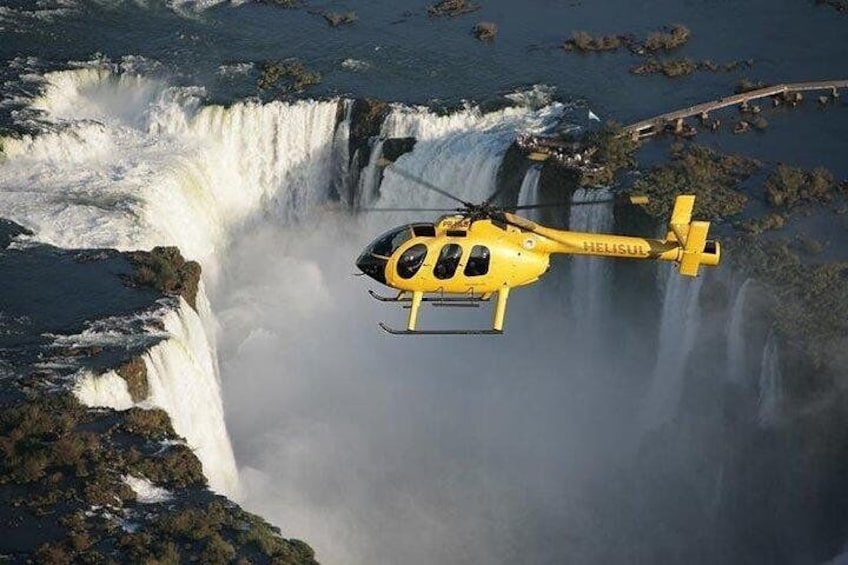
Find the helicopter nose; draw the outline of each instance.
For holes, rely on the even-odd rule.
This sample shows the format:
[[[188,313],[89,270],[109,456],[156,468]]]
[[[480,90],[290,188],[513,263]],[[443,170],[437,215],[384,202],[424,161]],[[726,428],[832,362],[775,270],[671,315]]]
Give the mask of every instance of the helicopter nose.
[[[365,274],[374,279],[382,284],[386,284],[385,269],[387,261],[385,258],[376,257],[366,250],[356,261],[356,266]]]

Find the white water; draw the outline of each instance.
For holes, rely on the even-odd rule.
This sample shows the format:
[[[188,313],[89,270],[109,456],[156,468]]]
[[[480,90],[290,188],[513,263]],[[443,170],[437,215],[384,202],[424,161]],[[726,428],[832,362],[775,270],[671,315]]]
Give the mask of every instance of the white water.
[[[381,128],[383,137],[414,137],[418,140],[413,151],[403,155],[396,161],[397,166],[414,175],[424,179],[470,202],[482,202],[496,190],[496,176],[503,156],[519,130],[534,132],[546,129],[562,112],[562,107],[556,104],[537,111],[517,107],[482,115],[478,108],[470,108],[445,116],[437,116],[422,108],[412,108],[395,105]],[[455,208],[457,203],[394,173],[391,166],[385,169],[378,202],[379,207],[429,208],[436,207]]]
[[[769,333],[762,355],[760,374],[758,384],[758,405],[757,422],[764,427],[770,427],[779,424],[783,402],[782,374],[780,366],[779,341],[776,330],[772,329]]]
[[[572,318],[590,343],[599,343],[598,337],[605,329],[600,325],[609,318],[608,306],[611,295],[612,260],[604,258],[575,255],[571,259],[571,276],[572,286],[570,306]],[[612,198],[611,192],[606,188],[588,189],[579,188],[573,194],[572,201],[576,203],[593,202],[599,203],[573,205],[570,210],[569,229],[573,231],[600,233],[611,233],[614,225],[613,204],[607,201]]]
[[[195,88],[175,88],[153,79],[91,67],[46,74],[44,92],[30,104],[54,128],[54,133],[3,139],[5,160],[0,171],[0,207],[6,216],[36,231],[38,240],[65,247],[112,247],[120,249],[149,248],[158,244],[176,244],[188,258],[200,260],[209,275],[216,273],[222,253],[240,227],[260,221],[268,213],[292,221],[326,198],[332,171],[327,165],[331,156],[337,102],[241,103],[230,107],[200,106],[203,90]]]
[[[166,489],[158,486],[154,484],[146,478],[129,475],[125,475],[122,480],[132,489],[136,496],[136,501],[143,504],[149,504],[167,502],[173,498],[173,494]]]
[[[686,374],[686,366],[689,355],[695,343],[701,316],[699,298],[704,275],[694,278],[681,276],[673,263],[662,267],[668,270],[660,324],[656,363],[649,389],[643,401],[641,413],[642,429],[647,432],[674,418],[680,399]]]
[[[135,405],[128,390],[127,382],[114,371],[109,371],[99,376],[89,372],[79,375],[73,388],[73,393],[82,404],[91,407],[111,408],[117,410],[126,410]]]
[[[523,179],[519,192],[517,204],[519,206],[532,205],[540,203],[539,189],[539,184],[541,173],[541,165],[532,165],[527,171]],[[532,209],[520,212],[521,215],[531,220],[538,221],[541,214],[539,209]]]
[[[331,180],[334,192],[338,195],[341,200],[350,206],[352,204],[351,185],[352,179],[350,173],[350,160],[349,143],[351,119],[353,107],[353,100],[347,99],[342,101],[344,116],[336,127],[333,141],[332,158],[332,175]]]
[[[238,475],[225,423],[215,358],[199,316],[181,297],[179,307],[165,316],[163,322],[168,338],[152,348],[143,357],[146,366],[150,392],[148,402],[167,411],[177,434],[183,436],[200,460],[211,487],[215,491],[235,498],[239,497]]]
[[[383,139],[377,139],[372,142],[369,160],[368,164],[362,169],[359,179],[359,186],[353,202],[355,208],[369,206],[378,196],[381,177],[381,168],[379,164],[383,154]]]
[[[737,291],[731,310],[727,331],[727,366],[726,373],[729,381],[738,385],[744,384],[746,364],[746,342],[744,328],[746,313],[746,306],[749,290],[753,280],[749,278],[744,281]]]

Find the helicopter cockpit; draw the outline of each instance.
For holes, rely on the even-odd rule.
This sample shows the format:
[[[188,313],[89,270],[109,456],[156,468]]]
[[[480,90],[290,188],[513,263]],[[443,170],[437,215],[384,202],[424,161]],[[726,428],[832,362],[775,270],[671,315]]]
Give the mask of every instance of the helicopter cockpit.
[[[386,284],[385,269],[388,260],[397,249],[410,239],[414,237],[436,237],[435,225],[431,223],[414,223],[395,228],[381,235],[364,250],[357,260],[356,265],[361,271],[379,282]]]

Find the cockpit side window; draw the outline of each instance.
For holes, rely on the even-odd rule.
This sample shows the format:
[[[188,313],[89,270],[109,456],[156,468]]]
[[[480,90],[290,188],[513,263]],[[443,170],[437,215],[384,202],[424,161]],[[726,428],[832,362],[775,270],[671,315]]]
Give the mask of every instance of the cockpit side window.
[[[412,237],[412,231],[408,225],[388,232],[379,238],[372,244],[371,253],[378,256],[389,257],[402,245]]]
[[[466,265],[464,271],[465,276],[479,276],[487,274],[489,269],[490,257],[490,252],[487,247],[479,245],[474,245],[471,251]]]
[[[412,227],[413,232],[416,237],[435,237],[436,233],[435,230],[435,226],[432,224],[413,224]]]
[[[427,247],[423,244],[419,243],[412,246],[401,254],[398,260],[396,268],[399,276],[404,279],[410,279],[417,273],[423,263],[427,253]]]
[[[462,248],[460,245],[451,243],[444,246],[441,251],[438,259],[434,268],[434,276],[438,279],[444,280],[453,277],[455,273],[462,255]]]

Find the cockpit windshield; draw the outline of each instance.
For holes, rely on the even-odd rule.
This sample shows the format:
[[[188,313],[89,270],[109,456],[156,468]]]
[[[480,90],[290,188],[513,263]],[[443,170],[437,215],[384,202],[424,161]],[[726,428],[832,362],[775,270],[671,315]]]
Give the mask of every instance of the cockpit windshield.
[[[417,223],[403,226],[392,230],[382,235],[373,242],[365,252],[381,257],[388,258],[402,245],[407,241],[413,237],[435,237],[435,227],[431,224]]]
[[[368,250],[371,254],[387,258],[393,254],[401,245],[410,239],[414,235],[409,225],[394,229],[382,235],[374,241]]]

